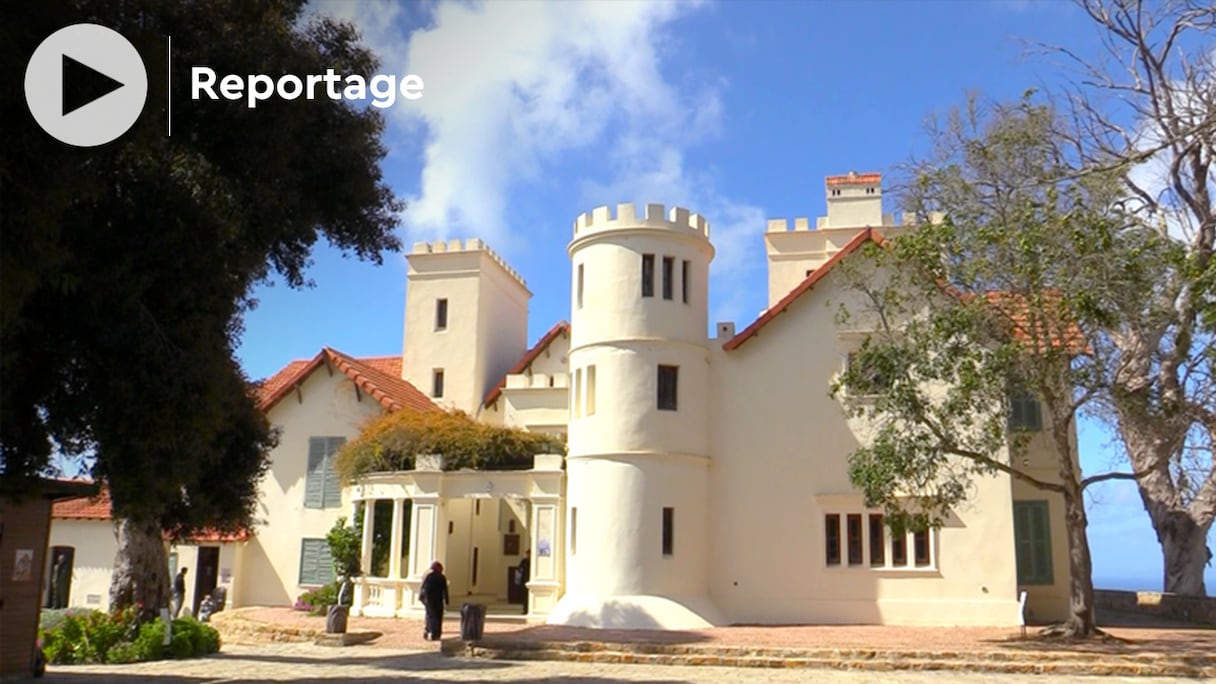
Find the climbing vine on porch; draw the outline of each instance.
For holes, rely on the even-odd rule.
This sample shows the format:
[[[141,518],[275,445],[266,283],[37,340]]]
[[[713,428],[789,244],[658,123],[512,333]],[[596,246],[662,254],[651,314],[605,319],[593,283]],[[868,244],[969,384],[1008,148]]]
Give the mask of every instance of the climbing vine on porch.
[[[555,437],[514,428],[499,427],[479,423],[460,411],[417,411],[406,409],[372,419],[364,425],[359,436],[345,445],[338,455],[336,465],[343,482],[348,484],[369,473],[413,469],[416,454],[439,454],[444,456],[444,470],[475,469],[519,469],[531,467],[535,454],[564,453],[565,445]]]

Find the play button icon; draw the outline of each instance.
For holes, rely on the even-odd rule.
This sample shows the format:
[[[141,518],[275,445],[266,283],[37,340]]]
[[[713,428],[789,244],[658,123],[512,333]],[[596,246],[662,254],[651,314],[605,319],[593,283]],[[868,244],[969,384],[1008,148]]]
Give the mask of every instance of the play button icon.
[[[124,84],[64,54],[62,58],[62,115],[64,116],[124,86]]]
[[[25,95],[31,114],[46,132],[63,142],[74,146],[89,147],[105,144],[124,134],[140,116],[146,99],[148,84],[143,60],[130,42],[113,30],[96,24],[77,24],[58,30],[42,42],[31,57],[25,73]]]

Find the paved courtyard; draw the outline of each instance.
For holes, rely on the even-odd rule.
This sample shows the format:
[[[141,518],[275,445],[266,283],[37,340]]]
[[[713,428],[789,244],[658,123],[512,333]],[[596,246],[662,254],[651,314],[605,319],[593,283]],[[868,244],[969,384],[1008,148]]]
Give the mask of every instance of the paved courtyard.
[[[1117,684],[1163,684],[1167,682],[1195,682],[1191,679],[1152,677],[1108,677],[1041,675],[1000,675],[988,673],[894,672],[815,670],[774,670],[770,669],[530,662],[522,663],[448,658],[431,651],[360,647],[337,649],[306,644],[226,645],[222,653],[207,658],[183,661],[164,661],[123,666],[51,666],[44,681],[50,684],[104,683],[131,684],[162,682],[169,684],[209,684],[273,681],[325,684],[348,682],[486,682],[603,684],[642,682],[649,684],[730,684],[750,682],[833,684],[927,684],[931,682],[956,682],[966,684]]]

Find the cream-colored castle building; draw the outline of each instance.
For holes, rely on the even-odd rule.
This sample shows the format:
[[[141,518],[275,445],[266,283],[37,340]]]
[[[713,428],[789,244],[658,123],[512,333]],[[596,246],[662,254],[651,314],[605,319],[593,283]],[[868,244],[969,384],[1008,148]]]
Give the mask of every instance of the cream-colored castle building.
[[[1060,620],[1067,615],[1067,554],[1060,499],[999,475],[975,481],[974,496],[939,529],[895,536],[848,481],[847,457],[865,438],[866,426],[846,416],[844,403],[865,397],[829,398],[829,384],[867,334],[862,316],[845,328],[836,322],[838,307],[855,299],[835,265],[859,258],[862,244],[902,228],[882,210],[881,178],[875,173],[828,177],[826,217],[771,221],[755,235],[768,254],[768,307],[752,322],[709,322],[707,300],[714,249],[709,218],[662,205],[602,207],[575,219],[571,242],[571,314],[527,346],[529,291],[522,277],[478,239],[416,244],[410,254],[402,355],[358,359],[327,348],[311,360],[294,361],[259,387],[261,406],[283,435],[262,488],[259,525],[246,537],[201,539],[172,549],[174,562],[194,572],[188,605],[218,584],[227,588],[230,605],[291,605],[300,594],[333,578],[324,537],[337,518],[364,508],[364,565],[371,573],[357,582],[354,612],[369,616],[420,615],[417,590],[433,559],[445,563],[455,606],[466,601],[485,603],[494,612],[523,601],[530,620],[599,627],[684,629],[737,623],[1015,625],[1021,620]],[[389,410],[462,410],[482,421],[564,436],[568,455],[537,455],[531,470],[445,471],[441,455],[420,455],[415,470],[377,474],[344,488],[333,471],[333,457],[364,421]],[[83,555],[111,562],[109,554],[77,550],[72,604],[104,602],[108,572],[83,568]],[[70,549],[86,520],[61,505],[51,544]],[[1054,478],[1046,435],[1033,437],[1026,459],[1039,477]],[[1012,412],[1021,429],[1046,429],[1038,405],[1021,397]],[[521,561],[529,564],[526,593],[515,582]]]

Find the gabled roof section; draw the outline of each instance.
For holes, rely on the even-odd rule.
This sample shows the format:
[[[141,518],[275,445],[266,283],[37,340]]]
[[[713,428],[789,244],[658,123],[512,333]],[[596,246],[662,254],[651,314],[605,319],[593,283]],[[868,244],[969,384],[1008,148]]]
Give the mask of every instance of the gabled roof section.
[[[357,358],[327,347],[312,359],[292,361],[280,371],[257,386],[257,402],[260,410],[267,411],[324,363],[339,370],[352,380],[359,391],[376,399],[386,410],[395,411],[407,408],[426,411],[438,409],[432,400],[401,376],[401,361],[399,357],[379,357]]]
[[[791,304],[826,276],[832,268],[867,242],[873,242],[880,245],[884,243],[882,236],[872,228],[867,227],[855,236],[821,266],[813,271],[796,287],[788,294],[762,314],[758,319],[742,331],[723,344],[723,349],[728,351],[736,349],[745,342],[758,334],[761,328],[786,311]]]
[[[52,507],[52,519],[108,521],[112,519],[112,501],[107,487],[103,485],[96,495],[72,498],[56,501]],[[248,528],[232,532],[222,532],[208,528],[185,537],[180,543],[219,542],[239,542],[248,540],[253,534]],[[167,541],[172,536],[165,532],[163,536]]]
[[[993,308],[997,309],[1011,321],[1014,337],[1028,344],[1032,341],[1047,338],[1052,347],[1063,347],[1072,354],[1087,353],[1089,349],[1083,333],[1075,323],[1063,321],[1052,330],[1032,330],[1033,325],[1027,312],[1029,308],[1024,297],[1013,293],[999,292],[989,292],[983,296]],[[759,330],[783,312],[799,297],[827,275],[832,268],[850,254],[871,241],[880,246],[884,245],[884,238],[872,228],[867,228],[860,232],[819,268],[815,270],[795,288],[744,330],[723,344],[723,349],[729,351],[737,348],[749,339],[757,335]],[[965,300],[976,295],[963,292],[945,282],[939,284],[946,294]],[[1036,322],[1040,329],[1046,325],[1042,322]]]
[[[107,488],[102,486],[96,495],[64,499],[53,502],[51,515],[52,519],[103,520],[111,520],[111,499]]]
[[[530,349],[524,355],[507,373],[500,381],[487,395],[483,403],[485,407],[492,405],[499,397],[506,384],[506,376],[523,373],[534,360],[560,335],[568,335],[571,327],[567,321],[563,320],[556,324]]]

